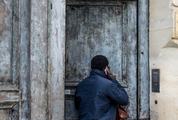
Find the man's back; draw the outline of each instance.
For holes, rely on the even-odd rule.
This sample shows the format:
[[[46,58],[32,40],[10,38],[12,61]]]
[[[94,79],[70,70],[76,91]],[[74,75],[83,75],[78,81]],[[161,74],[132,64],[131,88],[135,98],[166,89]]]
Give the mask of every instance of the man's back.
[[[89,77],[84,80],[77,86],[76,93],[76,97],[75,102],[76,100],[76,106],[79,110],[79,114],[80,120],[115,120],[116,112],[116,108],[118,104],[123,105],[127,105],[128,103],[128,98],[127,94],[123,88],[115,81],[112,81],[106,78],[104,72],[97,70],[92,70],[92,71]]]

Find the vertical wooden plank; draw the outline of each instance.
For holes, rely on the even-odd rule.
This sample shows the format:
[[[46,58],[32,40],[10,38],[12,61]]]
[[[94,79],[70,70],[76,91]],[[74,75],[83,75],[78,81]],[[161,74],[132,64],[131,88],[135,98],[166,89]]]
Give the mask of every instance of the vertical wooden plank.
[[[48,118],[48,93],[47,95],[48,91],[47,85],[48,85],[47,77],[48,77],[47,71],[48,59],[47,61],[48,54],[47,43],[48,45],[47,34],[47,0],[31,0],[31,24],[30,35],[31,39],[30,40],[30,54],[31,58],[30,63],[30,68],[31,88],[31,120],[47,120]],[[57,95],[57,90],[56,93]]]
[[[9,1],[3,0],[1,0],[0,3],[0,82],[10,82],[11,80],[11,50],[12,34],[12,0],[7,0]]]
[[[129,114],[129,119],[137,119],[137,33],[137,16],[137,9],[136,11],[137,6],[136,2],[127,2],[125,6],[124,5],[125,11],[123,14],[124,18],[123,20],[124,40],[123,38],[125,45],[123,51],[124,55],[121,57],[125,58],[125,66],[123,66],[125,73],[123,78],[126,77],[127,83],[128,84],[127,89],[129,97],[129,110],[128,108]]]
[[[12,14],[13,16],[12,21],[13,19],[12,23],[13,21],[12,25],[13,23],[12,30],[12,38],[13,36],[12,43],[12,51],[11,55],[12,59],[11,57],[12,63],[11,62],[12,66],[11,67],[12,71],[12,80],[13,84],[14,84],[18,85],[19,83],[19,74],[20,76],[19,72],[20,73],[19,71],[20,67],[19,69],[20,65],[20,45],[19,47],[20,42],[19,37],[20,39],[20,29],[19,18],[20,20],[19,12],[20,8],[19,10],[19,0],[13,0],[13,14]]]
[[[123,3],[123,4],[122,8],[123,6],[122,19],[122,29],[123,27],[122,34],[122,82],[123,82],[122,86],[128,87],[128,84],[127,71],[128,73],[127,68],[127,58],[128,60],[127,55],[128,57],[127,52],[128,47],[127,45],[128,29],[127,30],[128,24],[128,5],[127,3]]]
[[[30,65],[29,58],[30,60],[29,54],[30,50],[29,46],[30,38],[30,1],[28,0],[19,0],[20,14],[19,12],[20,18],[20,88],[19,86],[21,93],[21,99],[22,99],[20,111],[20,119],[27,120],[31,119],[30,118]]]
[[[48,84],[49,92],[48,90],[49,100],[48,98],[49,102],[48,108],[49,110],[49,120],[64,120],[64,86],[65,58],[65,16],[66,12],[65,7],[66,9],[65,0],[48,0],[50,1],[48,6],[49,14],[49,20],[48,24],[49,24],[48,28],[49,32],[49,44],[48,42],[49,48],[49,69]]]
[[[12,84],[16,86],[18,87],[16,88],[20,88],[19,84],[20,82],[20,26],[19,21],[20,17],[19,19],[20,12],[19,14],[20,9],[19,4],[19,0],[12,0],[12,43],[11,48],[12,46],[11,51],[11,70]],[[10,120],[14,119],[12,120],[19,120],[20,118],[20,114],[18,113],[22,110],[24,114],[27,110],[28,112],[28,109],[26,110],[21,108],[20,110],[19,107],[20,100],[19,103],[18,103],[12,108],[7,111],[9,111],[8,115],[8,119]],[[25,102],[24,102],[25,104],[27,103]],[[19,93],[18,95],[20,95]]]
[[[138,81],[139,79],[138,88],[139,92],[138,93],[139,99],[138,103],[139,101],[138,109],[139,107],[139,119],[149,119],[149,99],[149,90],[150,92],[149,86],[150,82],[149,77],[149,53],[148,55],[149,47],[148,48],[149,40],[148,33],[149,23],[148,21],[149,17],[149,13],[148,8],[149,4],[149,0],[138,0],[138,45]]]

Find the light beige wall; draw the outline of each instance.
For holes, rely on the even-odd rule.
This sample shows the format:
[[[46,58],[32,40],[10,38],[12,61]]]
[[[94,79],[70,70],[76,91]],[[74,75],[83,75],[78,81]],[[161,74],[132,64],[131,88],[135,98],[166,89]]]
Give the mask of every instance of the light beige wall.
[[[151,89],[151,83],[150,88],[150,94],[151,120],[178,120],[178,89],[178,44],[177,44],[172,40],[173,22],[173,17],[172,0],[150,0],[150,53],[150,70],[154,68],[156,68],[160,69],[160,93],[153,93]],[[157,102],[159,103],[155,104],[155,100],[159,101]]]

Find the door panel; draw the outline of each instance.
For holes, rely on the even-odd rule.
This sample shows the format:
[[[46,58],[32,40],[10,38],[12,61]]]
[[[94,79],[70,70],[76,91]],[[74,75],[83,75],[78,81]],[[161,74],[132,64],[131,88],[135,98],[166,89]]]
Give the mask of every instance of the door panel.
[[[10,0],[1,0],[0,3],[0,120],[12,120],[10,119],[17,120],[18,118],[18,113],[19,101],[20,97],[19,92],[18,85],[16,81],[18,81],[17,69],[18,63],[15,59],[19,56],[15,53],[18,53],[17,45],[18,47],[17,35],[16,37],[14,36],[18,34],[17,26],[16,28],[14,27],[18,25],[17,19],[18,18],[14,19],[17,14],[18,10],[18,1]]]
[[[76,80],[80,80],[86,77],[87,76],[90,69],[90,61],[93,56],[97,54],[104,54],[109,58],[110,58],[111,65],[110,65],[113,70],[118,72],[116,73],[117,77],[121,78],[121,63],[120,65],[122,58],[119,56],[122,56],[122,24],[121,7],[117,6],[97,6],[99,7],[91,6],[79,6],[75,7],[68,7],[68,9],[67,16],[68,14],[67,23],[68,27],[67,28],[67,38],[66,45],[67,43],[66,66],[66,81],[69,82],[76,82]],[[75,20],[76,21],[71,21],[71,20]],[[118,61],[119,62],[114,62],[114,61]]]
[[[0,19],[1,17],[0,22],[0,81],[5,82],[10,80],[11,78],[11,58],[10,60],[11,54],[11,47],[12,31],[12,10],[11,6],[12,4],[12,0],[10,0],[7,2],[6,2],[3,0],[1,0],[0,3]]]
[[[90,61],[92,57],[98,54],[102,54],[108,57],[112,70],[115,74],[119,82],[124,86],[125,86],[130,98],[130,103],[128,111],[130,115],[130,119],[137,119],[137,56],[136,19],[136,2],[129,2],[125,3],[121,3],[113,5],[99,5],[97,2],[97,5],[80,5],[67,5],[66,44],[66,56],[65,89],[65,120],[73,120],[77,119],[77,113],[75,109],[74,104],[73,98],[74,98],[75,87],[78,83],[80,81],[88,75],[90,71]]]

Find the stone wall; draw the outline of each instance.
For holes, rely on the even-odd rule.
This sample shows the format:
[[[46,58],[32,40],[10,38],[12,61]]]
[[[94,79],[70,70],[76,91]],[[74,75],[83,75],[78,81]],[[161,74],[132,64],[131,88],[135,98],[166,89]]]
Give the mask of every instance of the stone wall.
[[[173,33],[173,9],[172,0],[150,0],[150,36],[149,34],[150,40],[150,71],[155,68],[160,69],[160,93],[153,93],[151,87],[152,83],[150,86],[150,100],[151,116],[151,120],[177,120],[178,118],[178,98],[177,94],[178,86],[177,88],[178,82],[178,61],[177,63],[178,57],[178,44],[176,44],[176,42],[178,40],[172,39]]]

